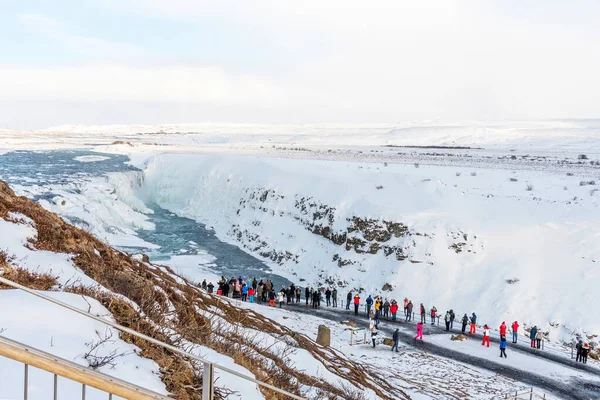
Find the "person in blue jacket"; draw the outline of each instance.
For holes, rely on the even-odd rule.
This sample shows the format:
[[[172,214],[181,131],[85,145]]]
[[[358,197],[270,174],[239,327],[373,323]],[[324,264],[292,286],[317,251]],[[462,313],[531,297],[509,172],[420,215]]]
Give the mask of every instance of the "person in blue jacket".
[[[503,358],[501,357],[507,358],[506,351],[507,344],[506,337],[507,336],[502,335],[500,338],[500,357]]]
[[[366,300],[367,310],[367,315],[370,315],[371,306],[373,305],[373,300],[371,296],[370,294]]]
[[[536,339],[537,331],[538,331],[536,326],[535,326],[531,329],[530,334],[531,346],[532,348],[536,348]]]
[[[247,301],[248,291],[248,285],[245,283],[243,283],[242,290],[242,301]]]
[[[476,334],[476,329],[477,317],[475,313],[473,312],[471,317],[470,334]]]

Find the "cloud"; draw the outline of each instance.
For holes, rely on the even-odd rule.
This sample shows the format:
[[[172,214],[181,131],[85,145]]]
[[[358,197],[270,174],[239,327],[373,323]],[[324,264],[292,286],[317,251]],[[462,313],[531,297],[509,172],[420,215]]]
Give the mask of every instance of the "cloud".
[[[235,66],[178,64],[158,52],[151,57],[161,63],[142,66],[138,59],[130,62],[127,56],[141,52],[136,47],[77,35],[59,22],[42,15],[21,15],[22,23],[74,51],[88,53],[91,59],[109,62],[67,66],[0,67],[1,100],[39,101],[128,102],[181,105],[182,113],[175,114],[189,121],[217,117],[222,121],[259,116],[263,122],[285,122],[285,117],[295,122],[391,122],[414,119],[523,119],[592,117],[600,115],[600,54],[596,49],[600,34],[600,27],[592,17],[600,8],[600,3],[581,0],[570,3],[551,2],[541,10],[537,2],[452,1],[417,1],[383,0],[368,3],[356,0],[306,0],[299,2],[268,0],[239,1],[235,0],[98,0],[98,7],[112,7],[110,11],[146,22],[155,19],[184,20],[200,24],[208,18],[215,24],[226,25],[229,32],[255,30],[263,37],[286,51],[272,57],[286,57],[285,64],[251,68],[237,58]],[[64,122],[69,123],[69,109],[64,109]],[[219,36],[214,35],[215,47],[220,47]],[[143,122],[143,114],[138,114],[135,120]],[[192,48],[189,52],[202,52],[201,48]],[[186,108],[185,103],[202,106]],[[223,47],[224,52],[236,50]]]
[[[57,20],[42,14],[22,14],[18,16],[18,20],[31,31],[38,34],[43,37],[52,39],[61,47],[70,52],[87,56],[93,59],[110,59],[114,60],[131,59],[139,58],[147,55],[148,52],[130,44],[103,40],[98,38],[75,34],[70,32],[67,26]]]
[[[255,76],[242,74],[230,76],[218,67],[165,66],[138,67],[125,65],[97,64],[97,65],[14,67],[0,66],[0,87],[4,88],[0,94],[0,101],[39,100],[85,101],[90,102],[98,101],[179,102],[209,103],[219,105],[262,104],[266,106],[281,104],[283,98],[277,87],[267,81]]]

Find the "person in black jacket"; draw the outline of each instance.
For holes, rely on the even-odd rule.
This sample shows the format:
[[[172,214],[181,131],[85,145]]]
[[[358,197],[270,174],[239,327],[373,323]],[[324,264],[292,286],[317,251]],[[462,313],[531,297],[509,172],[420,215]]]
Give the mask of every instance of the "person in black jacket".
[[[305,296],[306,304],[308,307],[310,295],[310,289],[308,285],[305,289]]]
[[[583,341],[581,340],[580,339],[576,346],[576,362],[582,361],[582,355]]]
[[[208,293],[212,293],[211,294],[213,293],[214,286],[211,281],[207,286]]]
[[[331,302],[331,291],[328,287],[325,292],[326,302],[327,307],[329,307]]]
[[[469,321],[469,319],[466,313],[465,313],[462,319],[462,332],[464,335],[466,328],[466,327]]]
[[[393,338],[394,344],[391,349],[391,351],[394,351],[399,352],[398,350],[399,336],[399,329],[397,328],[393,334]]]
[[[333,307],[336,308],[337,306],[337,290],[335,287],[332,292],[332,299]]]
[[[347,295],[347,299],[346,310],[350,310],[350,307],[353,297],[352,291],[349,291]]]

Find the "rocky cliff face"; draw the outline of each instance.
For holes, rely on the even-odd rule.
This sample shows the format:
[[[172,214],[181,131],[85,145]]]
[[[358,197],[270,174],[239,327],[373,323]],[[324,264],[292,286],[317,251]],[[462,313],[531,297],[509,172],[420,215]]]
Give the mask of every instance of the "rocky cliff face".
[[[451,254],[470,253],[475,254],[483,249],[483,245],[477,238],[459,230],[420,232],[402,221],[389,218],[378,218],[341,212],[337,207],[301,193],[280,193],[276,188],[244,188],[235,212],[236,218],[228,233],[235,242],[250,252],[277,264],[303,279],[311,280],[315,284],[336,284],[343,287],[360,288],[363,283],[350,281],[356,271],[367,272],[375,264],[393,264],[400,270],[405,263],[434,265],[431,248],[436,247]],[[313,266],[315,276],[299,276],[297,265]],[[394,286],[386,282],[386,291]],[[445,244],[438,246],[440,239]],[[317,259],[316,254],[324,256]],[[281,231],[273,231],[279,227]]]

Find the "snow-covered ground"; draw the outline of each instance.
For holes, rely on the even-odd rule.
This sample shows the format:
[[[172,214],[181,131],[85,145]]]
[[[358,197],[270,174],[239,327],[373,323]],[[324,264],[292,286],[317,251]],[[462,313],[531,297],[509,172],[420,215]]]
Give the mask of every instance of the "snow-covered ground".
[[[0,314],[0,328],[4,337],[8,338],[87,367],[90,363],[85,357],[91,350],[93,345],[102,342],[96,351],[91,352],[91,356],[101,358],[113,353],[118,355],[111,364],[100,367],[98,371],[162,394],[168,394],[159,376],[159,366],[151,360],[138,356],[136,347],[121,340],[117,331],[103,324],[77,314],[18,290],[0,290],[0,303],[4,305]],[[23,397],[24,365],[0,356],[0,399],[17,399]],[[96,300],[73,294],[56,292],[45,292],[48,296],[112,321],[112,315]],[[53,393],[53,374],[30,367],[28,384],[30,399],[47,399],[49,393]],[[60,378],[58,386],[59,397],[67,399],[79,398],[81,394],[81,385],[75,382]],[[85,398],[98,399],[106,399],[108,395],[96,389],[88,388]]]
[[[459,314],[475,312],[488,324],[517,320],[523,325],[541,327],[552,342],[570,342],[576,334],[585,336],[595,347],[600,329],[600,310],[587,305],[599,302],[599,250],[600,120],[449,124],[425,123],[386,125],[187,125],[91,127],[67,126],[33,132],[0,130],[0,151],[27,149],[86,148],[105,153],[124,154],[139,171],[109,173],[105,178],[89,180],[63,191],[60,197],[44,198],[48,186],[18,187],[20,193],[36,198],[47,209],[85,222],[93,233],[114,245],[152,249],[157,247],[139,237],[140,230],[152,230],[150,203],[212,227],[221,240],[234,244],[266,262],[277,273],[298,284],[301,278],[310,284],[339,284],[346,289],[353,288],[399,300],[405,297],[440,310],[453,308]],[[216,279],[211,253],[186,255],[184,251],[166,262],[193,280]],[[17,255],[32,268],[63,268],[64,256],[41,266],[35,255],[19,249]],[[25,224],[19,227],[9,246],[20,246],[33,229]],[[92,165],[103,160],[105,155],[79,157],[78,162]],[[407,374],[413,355],[404,358],[397,375]],[[278,319],[280,311],[267,310],[268,315]],[[282,323],[293,324],[293,319],[280,317]],[[446,368],[440,360],[440,377]],[[78,273],[68,270],[61,277]],[[355,349],[340,348],[347,354]]]

